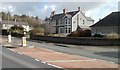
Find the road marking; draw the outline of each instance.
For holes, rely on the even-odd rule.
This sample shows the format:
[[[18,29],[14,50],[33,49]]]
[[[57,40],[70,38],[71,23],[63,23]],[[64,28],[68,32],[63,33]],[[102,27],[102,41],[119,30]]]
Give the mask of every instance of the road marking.
[[[20,53],[19,51],[18,54],[22,55],[21,51]]]
[[[49,63],[47,63],[48,65],[58,68],[63,68]]]
[[[23,52],[23,54],[63,54],[61,53],[56,53],[58,52],[53,53],[52,51],[52,53],[40,52],[39,53],[37,52],[38,53],[32,52]]]
[[[81,62],[84,61],[82,62],[87,61],[96,61],[96,59],[92,59],[90,60],[61,60],[49,61],[45,61],[48,62],[78,62],[79,61]]]
[[[101,59],[95,59],[100,61],[108,62],[116,64],[117,63],[110,61]],[[96,58],[93,58],[86,56],[79,56],[82,57],[89,59],[90,58],[90,59],[94,59]],[[79,55],[75,55],[73,56],[77,56]]]
[[[51,66],[58,68],[60,68],[64,70],[68,70],[64,68],[62,68],[62,67],[51,64],[44,61],[42,61],[40,62],[48,65]]]
[[[15,52],[15,50],[8,48],[7,49],[14,52]]]
[[[41,63],[47,64],[46,63],[48,62],[41,61]]]
[[[40,61],[41,60],[35,59],[36,61]]]

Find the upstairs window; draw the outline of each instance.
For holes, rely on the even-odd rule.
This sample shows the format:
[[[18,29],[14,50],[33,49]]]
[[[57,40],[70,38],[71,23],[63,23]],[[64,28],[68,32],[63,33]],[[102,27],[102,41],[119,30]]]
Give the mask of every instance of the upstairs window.
[[[65,21],[65,25],[70,25],[71,24],[71,20],[66,18]]]
[[[66,17],[65,22],[66,26],[68,22],[67,23],[68,19]]]
[[[85,21],[83,19],[83,25]]]

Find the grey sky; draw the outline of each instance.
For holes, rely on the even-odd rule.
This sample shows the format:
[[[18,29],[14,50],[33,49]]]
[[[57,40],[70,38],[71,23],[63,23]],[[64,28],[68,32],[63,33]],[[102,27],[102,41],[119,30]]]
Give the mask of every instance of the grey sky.
[[[110,1],[112,2],[6,2],[2,3],[2,7],[1,7],[2,9],[0,11],[5,11],[5,12],[9,11],[13,14],[26,14],[32,16],[39,16],[39,18],[43,19],[47,16],[50,16],[50,13],[54,10],[56,10],[56,13],[61,13],[65,7],[68,11],[72,11],[77,10],[78,7],[81,7],[81,10],[88,16],[90,16],[95,20],[99,19],[97,18],[102,18],[111,12],[115,11],[119,8],[117,8],[117,3],[115,2]],[[100,12],[103,13],[104,11],[105,15],[104,13],[102,17],[100,14]],[[98,12],[98,14],[96,13],[94,12]],[[105,11],[103,10],[106,9]],[[112,6],[109,6],[110,5]],[[109,12],[106,12],[107,11]],[[96,14],[93,14],[94,13]]]

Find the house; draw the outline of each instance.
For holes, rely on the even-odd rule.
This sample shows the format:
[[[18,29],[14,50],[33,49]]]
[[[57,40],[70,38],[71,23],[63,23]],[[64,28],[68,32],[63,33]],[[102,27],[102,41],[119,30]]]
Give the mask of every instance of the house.
[[[30,30],[29,27],[28,23],[24,22],[20,22],[12,21],[7,21],[3,20],[1,23],[2,25],[2,29],[9,29],[13,26],[16,25],[21,26],[25,29],[23,30],[28,32]]]
[[[45,22],[45,25],[47,29],[46,31],[51,32],[53,34],[69,34],[74,31],[81,29],[85,30],[86,29],[91,29],[88,27],[94,24],[94,20],[90,17],[85,16],[85,15],[81,10],[79,6],[78,9],[79,10],[73,11],[68,12],[67,9],[63,9],[63,13],[58,14],[57,15],[55,11],[52,12],[50,17],[47,17],[45,20],[46,24]]]
[[[93,35],[97,34],[106,35],[116,35],[114,34],[120,35],[120,22],[119,24],[120,20],[117,19],[120,19],[120,12],[113,12],[107,16],[99,21],[95,24],[91,26],[90,25],[92,32],[91,30],[92,34]]]

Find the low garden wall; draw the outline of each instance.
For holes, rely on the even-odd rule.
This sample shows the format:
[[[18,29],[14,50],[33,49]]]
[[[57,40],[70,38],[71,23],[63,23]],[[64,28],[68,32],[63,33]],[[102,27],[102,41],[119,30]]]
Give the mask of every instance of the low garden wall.
[[[77,37],[79,38],[75,37],[60,37],[46,36],[34,35],[30,35],[30,38],[36,40],[46,41],[58,43],[72,44],[79,45],[85,45],[98,46],[116,46],[120,45],[119,41],[120,43],[120,39],[114,39],[100,38],[81,38]]]

